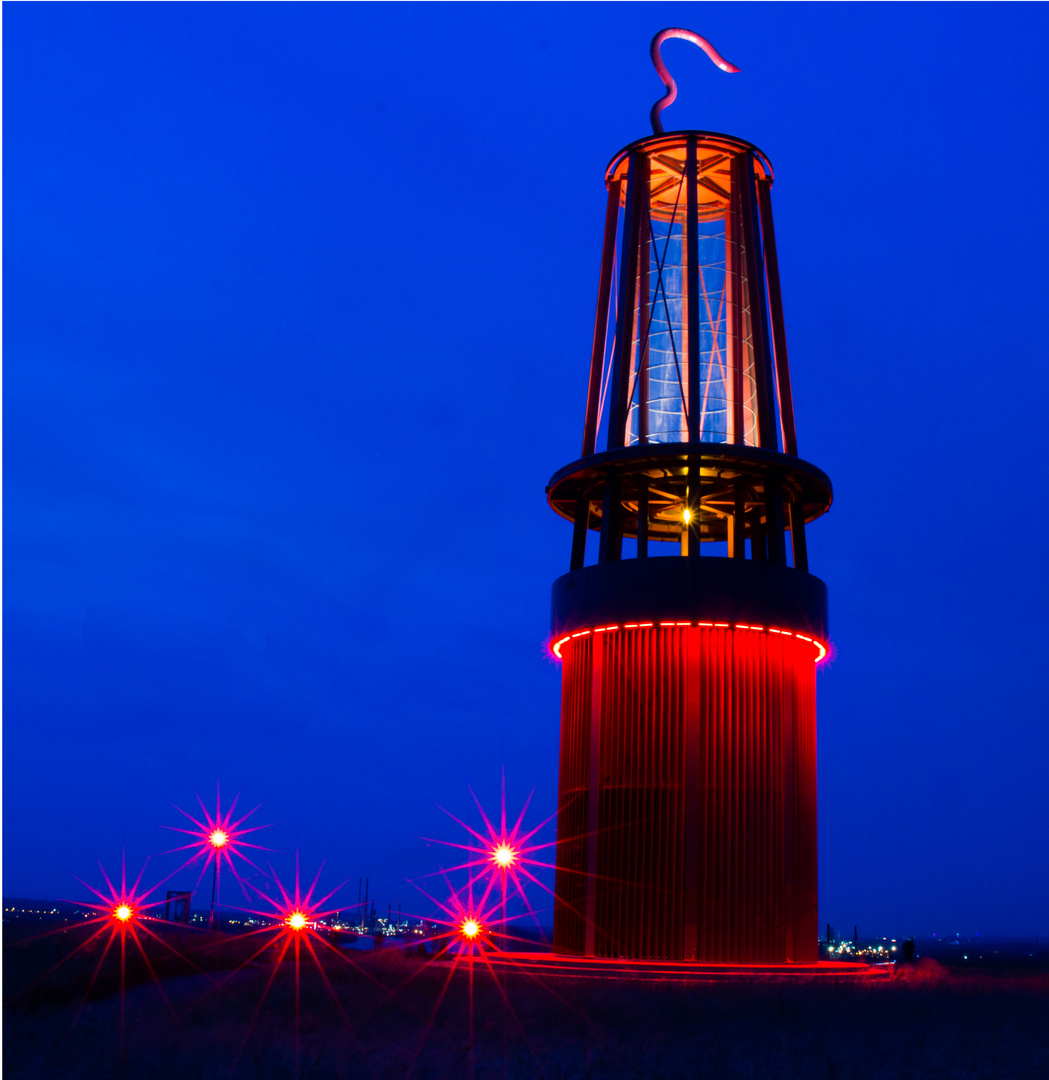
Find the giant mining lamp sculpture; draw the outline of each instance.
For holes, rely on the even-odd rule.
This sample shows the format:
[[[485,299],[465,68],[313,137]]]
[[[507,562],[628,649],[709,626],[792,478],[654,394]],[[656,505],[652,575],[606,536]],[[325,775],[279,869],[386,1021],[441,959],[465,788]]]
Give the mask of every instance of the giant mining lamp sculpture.
[[[827,640],[826,587],[809,572],[804,528],[831,506],[831,483],[822,471],[798,457],[770,197],[773,175],[767,156],[742,139],[704,131],[663,132],[660,115],[677,90],[658,53],[663,40],[675,36],[698,43],[724,72],[737,70],[692,31],[670,29],[656,36],[651,53],[669,91],[651,110],[655,134],[624,147],[608,165],[604,243],[581,458],[554,474],[547,488],[551,508],[574,524],[570,570],[552,586],[553,651],[562,661],[562,712],[554,949],[570,955],[742,963],[812,963],[818,959],[815,674]],[[596,561],[586,566],[588,534],[595,533]]]

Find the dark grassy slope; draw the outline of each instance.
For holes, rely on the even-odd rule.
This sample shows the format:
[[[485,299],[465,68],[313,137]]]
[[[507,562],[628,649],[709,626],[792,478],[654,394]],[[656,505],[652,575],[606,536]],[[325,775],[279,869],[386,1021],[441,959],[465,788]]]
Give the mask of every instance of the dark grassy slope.
[[[338,1005],[312,966],[303,966],[297,1023],[293,964],[283,964],[253,1025],[252,1019],[273,968],[266,962],[237,971],[165,976],[162,990],[148,980],[130,988],[124,999],[125,1051],[121,1064],[121,999],[111,982],[79,1010],[83,974],[61,981],[50,978],[27,993],[33,969],[55,946],[38,942],[6,949],[5,1069],[9,1077],[162,1080],[317,1078],[487,1077],[610,1078],[915,1078],[1049,1077],[1049,976],[957,976],[937,968],[871,984],[739,982],[691,986],[549,979],[541,984],[517,975],[500,980],[510,1006],[485,969],[475,971],[472,997],[468,972],[456,971],[430,1024],[449,971],[392,953],[363,957],[360,970],[338,960],[326,965]]]

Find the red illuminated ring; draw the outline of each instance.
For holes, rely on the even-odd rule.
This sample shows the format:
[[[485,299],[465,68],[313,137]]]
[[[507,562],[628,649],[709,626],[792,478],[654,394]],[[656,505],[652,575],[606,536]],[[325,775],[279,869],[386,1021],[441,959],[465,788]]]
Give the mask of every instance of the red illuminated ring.
[[[828,650],[825,644],[813,637],[779,628],[740,623],[712,622],[662,621],[658,626],[668,628],[696,626],[700,627],[754,631],[796,638],[814,645],[817,651],[814,662],[819,663],[826,657]],[[639,628],[653,628],[656,624],[652,622],[616,624],[582,630],[567,634],[554,641],[550,646],[551,651],[558,660],[562,659],[560,648],[568,641],[593,634]]]

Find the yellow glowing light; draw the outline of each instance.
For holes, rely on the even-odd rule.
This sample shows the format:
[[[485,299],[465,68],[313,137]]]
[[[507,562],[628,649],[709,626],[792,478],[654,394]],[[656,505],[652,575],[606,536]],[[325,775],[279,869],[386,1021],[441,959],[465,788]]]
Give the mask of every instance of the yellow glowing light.
[[[692,516],[691,511],[686,507],[683,512],[683,520],[686,525],[690,522]]]
[[[126,905],[120,905],[115,909],[114,914],[117,919],[123,922],[127,921],[131,918],[133,913],[131,908]]]
[[[479,934],[480,928],[477,922],[473,920],[467,920],[462,926],[462,934],[468,938],[474,938]]]
[[[306,925],[306,917],[300,912],[293,912],[286,921],[288,925],[295,930],[302,930]]]
[[[216,829],[209,835],[209,841],[214,847],[219,848],[223,847],[227,842],[229,838],[227,833],[220,829]]]
[[[509,866],[515,861],[516,855],[513,849],[504,843],[496,849],[494,853],[494,859],[500,866],[505,867]]]

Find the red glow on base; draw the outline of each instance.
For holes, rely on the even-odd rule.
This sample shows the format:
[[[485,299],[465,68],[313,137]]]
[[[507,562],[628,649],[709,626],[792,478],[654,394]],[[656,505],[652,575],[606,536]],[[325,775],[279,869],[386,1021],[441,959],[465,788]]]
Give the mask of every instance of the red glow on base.
[[[737,623],[582,635],[563,649],[561,739],[554,946],[559,954],[749,964],[816,960],[815,673],[809,640],[768,627]]]
[[[894,965],[838,961],[821,961],[809,963],[747,964],[676,961],[660,961],[583,957],[552,953],[530,952],[526,953],[496,952],[485,957],[489,967],[531,974],[609,980],[650,980],[680,982],[730,981],[769,977],[803,981],[821,978],[847,979],[860,978],[866,980],[892,977]]]

